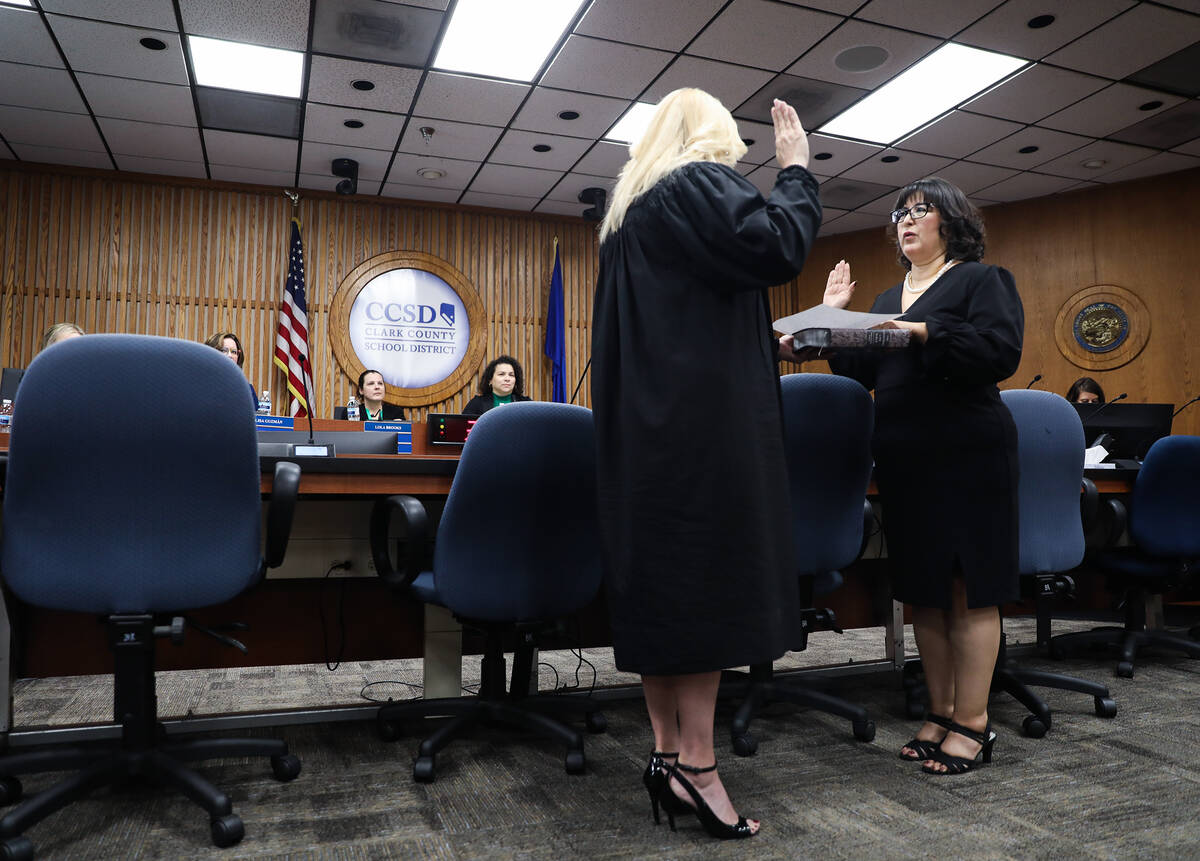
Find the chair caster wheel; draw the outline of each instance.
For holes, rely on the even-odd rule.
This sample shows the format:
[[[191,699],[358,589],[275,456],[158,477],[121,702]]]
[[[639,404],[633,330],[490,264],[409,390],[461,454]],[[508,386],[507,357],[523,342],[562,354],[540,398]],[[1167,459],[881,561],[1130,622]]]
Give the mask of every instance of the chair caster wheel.
[[[568,774],[577,775],[585,774],[586,766],[585,756],[583,750],[577,749],[572,749],[567,751],[565,759],[565,769]]]
[[[854,737],[858,740],[864,742],[870,742],[874,740],[876,733],[876,727],[874,722],[870,720],[860,722],[854,722],[853,727]]]
[[[1048,723],[1038,716],[1034,715],[1029,715],[1024,720],[1022,726],[1024,734],[1031,738],[1041,738],[1045,736],[1048,730]]]
[[[377,730],[382,741],[387,742],[394,742],[398,740],[402,734],[399,722],[381,719],[377,721]]]
[[[433,756],[419,756],[414,763],[413,772],[413,777],[416,782],[425,783],[433,782],[435,775],[435,761]]]
[[[737,756],[748,757],[755,754],[758,747],[758,743],[754,736],[748,733],[732,736],[731,740],[733,750]]]
[[[586,727],[589,733],[596,734],[603,733],[607,728],[607,718],[600,712],[590,712],[585,715],[585,721]]]
[[[301,773],[302,765],[300,760],[297,756],[290,754],[285,754],[271,757],[271,766],[275,778],[280,781],[289,781],[294,779]]]
[[[16,836],[0,842],[0,856],[7,861],[31,861],[34,857],[34,847],[31,841],[23,836]]]
[[[15,803],[21,799],[23,794],[23,787],[19,779],[13,776],[2,776],[0,779],[0,806],[6,806]]]
[[[1116,671],[1116,676],[1124,678],[1132,678],[1134,674],[1132,662],[1126,661],[1122,661],[1117,664]]]
[[[1117,712],[1117,706],[1114,700],[1110,698],[1095,697],[1094,700],[1094,706],[1096,715],[1106,718],[1111,718],[1116,716]]]
[[[240,817],[234,814],[229,814],[212,820],[210,824],[212,843],[219,848],[228,848],[240,842],[244,836],[244,824]]]

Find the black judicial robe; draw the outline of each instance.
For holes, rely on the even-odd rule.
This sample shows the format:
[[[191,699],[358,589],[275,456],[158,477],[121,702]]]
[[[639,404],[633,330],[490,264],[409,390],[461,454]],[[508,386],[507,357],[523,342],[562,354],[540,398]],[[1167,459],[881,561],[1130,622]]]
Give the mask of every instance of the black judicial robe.
[[[796,276],[821,223],[815,178],[798,166],[782,170],[768,200],[731,167],[698,161],[672,172],[630,206],[621,227],[602,242],[592,330],[592,403],[596,422],[599,518],[616,665],[620,670],[648,675],[695,673],[775,659],[794,643],[797,631],[798,587],[789,522],[777,363],[767,288]]]
[[[1017,430],[995,384],[1014,374],[1021,358],[1024,312],[1012,275],[1006,269],[969,261],[951,268],[911,304],[903,319],[927,324],[929,340],[904,350],[830,359],[832,370],[853,377],[875,392],[876,422],[873,443],[876,481],[883,510],[883,525],[895,598],[908,603],[939,608],[949,607],[951,579],[961,569],[970,608],[988,606],[1019,599]],[[879,294],[870,310],[880,313],[900,313],[902,284]]]

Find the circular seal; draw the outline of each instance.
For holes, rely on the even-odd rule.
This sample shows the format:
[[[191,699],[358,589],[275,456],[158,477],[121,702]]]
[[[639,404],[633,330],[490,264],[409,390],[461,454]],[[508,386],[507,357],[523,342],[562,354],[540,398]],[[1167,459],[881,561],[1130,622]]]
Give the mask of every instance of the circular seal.
[[[1091,303],[1077,313],[1073,322],[1072,331],[1078,345],[1091,353],[1107,353],[1121,346],[1125,341],[1129,333],[1129,319],[1123,308],[1112,302],[1103,301]]]

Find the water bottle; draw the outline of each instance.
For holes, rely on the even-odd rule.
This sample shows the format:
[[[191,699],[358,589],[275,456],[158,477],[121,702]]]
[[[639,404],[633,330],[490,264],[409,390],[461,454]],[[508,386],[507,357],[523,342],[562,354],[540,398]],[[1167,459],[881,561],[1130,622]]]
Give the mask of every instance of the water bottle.
[[[4,399],[0,407],[0,433],[9,433],[11,429],[13,414],[13,402],[9,399]]]
[[[264,389],[260,392],[258,397],[257,412],[258,415],[270,415],[271,411],[271,400],[269,391]]]
[[[347,403],[346,412],[346,418],[350,421],[359,421],[360,417],[360,409],[358,401],[355,398],[351,397]]]

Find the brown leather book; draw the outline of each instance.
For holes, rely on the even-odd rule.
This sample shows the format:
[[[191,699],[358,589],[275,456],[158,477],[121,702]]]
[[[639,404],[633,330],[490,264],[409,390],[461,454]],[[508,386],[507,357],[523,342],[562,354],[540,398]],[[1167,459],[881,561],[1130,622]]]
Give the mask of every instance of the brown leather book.
[[[809,328],[793,333],[795,349],[812,348],[845,350],[850,349],[901,349],[908,346],[912,332],[906,329],[867,329]]]

